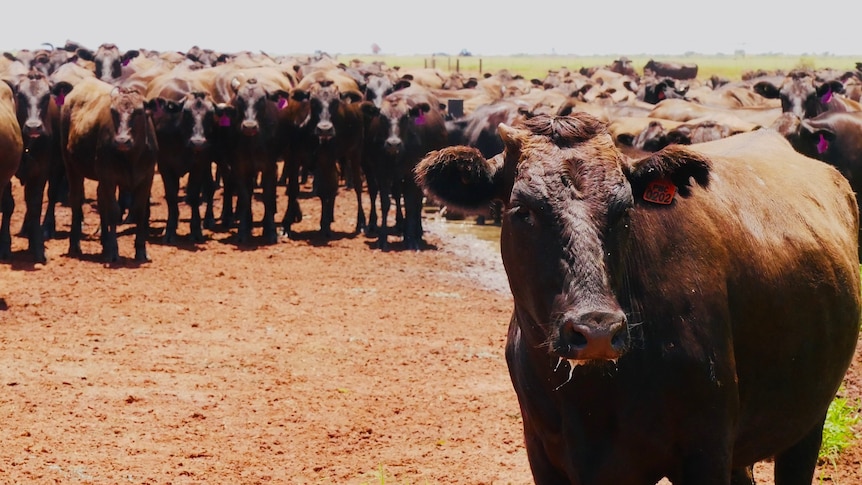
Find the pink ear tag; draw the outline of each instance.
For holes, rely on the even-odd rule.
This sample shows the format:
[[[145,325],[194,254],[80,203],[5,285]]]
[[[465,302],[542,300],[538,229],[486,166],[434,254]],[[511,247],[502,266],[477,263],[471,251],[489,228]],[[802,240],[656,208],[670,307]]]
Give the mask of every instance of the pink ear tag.
[[[821,98],[821,102],[824,104],[828,103],[831,101],[833,93],[831,89],[831,87],[827,87],[827,91]]]
[[[826,139],[822,133],[819,136],[819,141],[817,144],[817,150],[819,154],[822,154],[827,151],[829,146],[829,142]]]
[[[424,125],[426,121],[425,118],[425,113],[421,111],[420,111],[419,115],[416,117],[414,121],[415,125]]]
[[[225,114],[223,114],[219,119],[219,126],[223,127],[227,127],[231,126],[230,117]]]
[[[123,68],[124,67],[128,65],[130,61],[130,59],[124,59],[121,64],[122,64]]]
[[[58,106],[63,106],[65,101],[65,93],[59,93],[55,98],[55,104]]]
[[[288,104],[288,100],[287,99],[283,97],[279,97],[279,99],[277,105],[278,109],[281,110],[285,108]]]

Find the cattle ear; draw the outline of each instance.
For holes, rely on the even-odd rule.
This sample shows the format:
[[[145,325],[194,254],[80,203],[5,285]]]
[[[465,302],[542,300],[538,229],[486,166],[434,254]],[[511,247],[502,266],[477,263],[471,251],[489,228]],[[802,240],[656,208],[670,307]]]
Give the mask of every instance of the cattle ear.
[[[691,145],[691,129],[687,126],[681,125],[674,129],[669,131],[667,134],[668,145],[669,144]]]
[[[347,101],[351,103],[361,101],[363,97],[361,92],[351,90],[345,92],[340,95],[341,99]]]
[[[75,52],[75,53],[79,58],[84,60],[87,61],[93,61],[94,59],[94,54],[91,50],[84,48],[78,48]]]
[[[307,100],[309,96],[307,92],[301,89],[295,89],[291,92],[290,97],[290,99],[297,101],[303,101]]]
[[[7,59],[14,62],[15,61],[18,59],[12,53],[8,52],[3,52],[3,56]]]
[[[704,156],[680,145],[671,145],[649,156],[632,162],[626,167],[626,172],[636,198],[640,198],[650,182],[657,180],[668,180],[675,185],[677,192],[684,197],[690,194],[692,180],[704,187],[708,186],[711,166],[710,160]]]
[[[759,94],[764,97],[770,99],[775,99],[779,98],[780,92],[779,88],[772,83],[768,81],[760,81],[756,83],[752,88],[755,93]]]
[[[476,214],[483,213],[494,199],[497,192],[497,176],[498,166],[486,160],[476,148],[465,146],[452,146],[440,150],[429,152],[417,165],[414,171],[416,181],[428,197],[461,213],[468,214]]]
[[[616,141],[618,145],[629,146],[629,147],[633,146],[634,138],[635,138],[632,134],[628,133],[621,133],[616,137]]]
[[[361,105],[361,110],[365,116],[369,117],[373,117],[379,115],[380,111],[373,103],[368,101],[364,101]]]

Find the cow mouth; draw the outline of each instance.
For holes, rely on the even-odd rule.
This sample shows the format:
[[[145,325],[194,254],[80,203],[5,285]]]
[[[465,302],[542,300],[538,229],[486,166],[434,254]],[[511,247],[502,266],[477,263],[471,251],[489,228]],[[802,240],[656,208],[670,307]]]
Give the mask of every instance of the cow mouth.
[[[597,366],[606,363],[613,364],[615,370],[617,367],[617,359],[605,360],[589,360],[567,359],[560,356],[553,372],[558,372],[563,361],[568,362],[569,370],[566,380],[556,387],[554,390],[558,390],[567,384],[572,381],[574,373],[576,367],[583,366]]]

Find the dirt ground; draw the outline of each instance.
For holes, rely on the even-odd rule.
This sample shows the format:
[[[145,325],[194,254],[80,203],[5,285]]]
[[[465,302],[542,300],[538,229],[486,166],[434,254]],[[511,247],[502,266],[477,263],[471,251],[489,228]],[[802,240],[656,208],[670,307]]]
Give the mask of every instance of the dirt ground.
[[[131,226],[123,226],[120,241],[121,262],[107,267],[101,262],[96,205],[88,200],[83,260],[66,257],[69,208],[58,208],[60,238],[47,242],[47,265],[33,265],[22,236],[13,237],[13,260],[0,263],[0,420],[0,483],[254,484],[259,483],[335,484],[523,484],[532,483],[522,439],[521,419],[502,353],[512,302],[496,246],[455,230],[431,214],[425,222],[427,248],[422,251],[377,251],[373,239],[353,234],[355,206],[352,195],[341,191],[336,203],[335,237],[326,241],[317,236],[319,201],[311,198],[301,201],[305,219],[295,226],[300,237],[270,246],[237,246],[229,232],[212,232],[206,244],[193,244],[187,239],[189,210],[183,206],[178,247],[159,242],[166,218],[158,176],[153,190],[151,263],[134,264]],[[862,484],[862,447],[855,445],[835,464],[823,464],[816,475],[825,483]],[[862,364],[857,354],[844,391],[855,400],[862,396],[858,374]],[[14,182],[17,205],[12,228],[17,232],[23,216],[23,190]],[[757,466],[759,483],[770,484],[769,463]],[[279,217],[286,203],[280,195]]]

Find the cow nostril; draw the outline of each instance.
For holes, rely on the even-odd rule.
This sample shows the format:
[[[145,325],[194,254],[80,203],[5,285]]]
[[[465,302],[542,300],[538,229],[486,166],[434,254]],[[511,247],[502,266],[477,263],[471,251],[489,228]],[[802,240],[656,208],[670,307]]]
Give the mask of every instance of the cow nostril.
[[[625,317],[621,312],[589,312],[574,318],[566,319],[560,331],[558,349],[564,350],[562,357],[580,360],[613,360],[619,357],[626,349],[628,342],[628,336]]]

